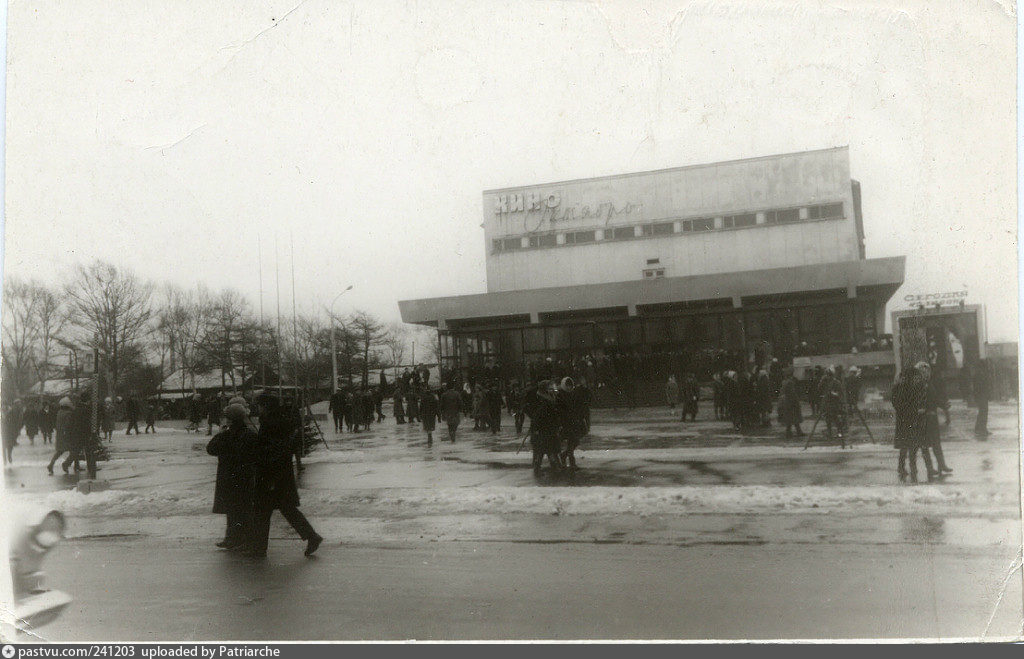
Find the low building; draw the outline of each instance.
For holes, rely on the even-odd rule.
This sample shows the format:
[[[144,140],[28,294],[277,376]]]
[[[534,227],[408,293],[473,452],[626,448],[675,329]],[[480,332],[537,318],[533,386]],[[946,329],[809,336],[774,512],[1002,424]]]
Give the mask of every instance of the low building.
[[[795,357],[878,352],[874,362],[892,363],[892,351],[884,336],[885,305],[904,280],[905,257],[866,258],[859,183],[850,178],[848,149],[844,147],[639,173],[487,191],[483,193],[484,237],[487,247],[487,293],[400,301],[402,320],[438,329],[442,372],[470,379],[497,372],[506,377],[585,375],[600,385],[641,380],[662,383],[669,372],[693,371],[705,379],[725,368],[792,364]]]

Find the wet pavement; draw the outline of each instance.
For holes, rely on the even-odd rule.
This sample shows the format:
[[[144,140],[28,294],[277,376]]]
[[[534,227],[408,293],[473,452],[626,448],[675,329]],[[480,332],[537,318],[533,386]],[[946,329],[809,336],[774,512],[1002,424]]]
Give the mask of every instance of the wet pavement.
[[[156,435],[115,435],[100,473],[111,489],[86,495],[74,491],[77,475],[47,475],[48,447],[19,445],[5,473],[5,495],[62,509],[68,517],[68,541],[58,549],[51,575],[77,598],[102,601],[107,609],[77,608],[53,639],[87,639],[132,622],[148,624],[149,638],[537,638],[911,636],[1014,635],[1024,617],[1021,601],[1018,408],[993,404],[988,442],[973,438],[973,411],[954,404],[952,425],[943,434],[945,451],[954,472],[941,482],[902,485],[896,480],[891,421],[883,412],[866,415],[875,441],[861,428],[852,429],[846,450],[819,436],[809,447],[771,428],[744,435],[715,420],[681,423],[670,410],[595,411],[592,431],[577,454],[581,469],[572,477],[532,472],[529,452],[507,418],[500,434],[476,431],[465,420],[453,445],[438,431],[431,447],[418,424],[398,426],[390,418],[361,434],[335,433],[325,425],[327,441],[306,457],[299,481],[302,508],[327,539],[317,562],[304,561],[295,534],[275,515],[269,562],[261,568],[210,549],[223,532],[223,518],[210,514],[215,463],[205,451],[207,435],[186,434],[179,424],[163,424]],[[669,608],[674,614],[641,615],[608,596],[585,623],[552,627],[573,597],[602,598],[628,576],[654,593],[646,605]],[[418,565],[438,565],[413,579],[425,603],[432,588],[456,616],[449,628],[433,624],[434,608],[400,603],[398,593]],[[785,605],[776,620],[749,606],[748,595],[776,587]],[[506,621],[484,605],[519,611],[518,587],[536,607],[537,617]],[[237,592],[250,603],[227,602],[189,589],[197,573],[226,594]],[[270,611],[303,606],[305,592],[320,609],[311,616],[285,615],[286,625],[270,621]],[[264,626],[238,622],[233,610],[258,611]],[[816,617],[818,611],[847,607],[845,620]],[[188,613],[180,619],[164,620],[171,602]],[[660,571],[680,580],[675,588],[654,577]],[[109,572],[139,576],[109,584]],[[506,560],[525,562],[501,572]],[[74,555],[74,570],[59,563]],[[460,586],[450,586],[461,565]],[[351,602],[367,598],[365,611]],[[346,625],[331,627],[329,614]]]

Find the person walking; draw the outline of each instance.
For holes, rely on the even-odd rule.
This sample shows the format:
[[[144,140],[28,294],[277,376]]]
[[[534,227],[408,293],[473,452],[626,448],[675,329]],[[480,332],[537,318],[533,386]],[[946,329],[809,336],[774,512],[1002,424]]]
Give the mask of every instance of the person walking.
[[[825,371],[820,385],[821,399],[827,432],[831,439],[834,428],[840,441],[844,438],[846,397],[843,391],[840,378],[836,376],[835,369],[831,367]]]
[[[680,403],[680,388],[673,374],[669,374],[665,387],[665,392],[667,404],[669,405],[670,409],[674,410],[676,405]]]
[[[103,405],[100,410],[100,418],[101,428],[105,440],[110,441],[113,435],[115,414],[113,402],[111,398],[107,396],[104,400]]]
[[[272,395],[264,394],[258,400],[260,411],[260,426],[255,445],[255,463],[251,544],[247,553],[256,560],[266,556],[268,546],[270,521],[274,510],[279,510],[286,520],[306,543],[305,556],[311,556],[324,540],[297,507],[300,503],[292,460],[294,445],[289,421],[280,401]]]
[[[530,432],[530,441],[533,453],[532,465],[535,475],[539,475],[544,457],[548,457],[551,469],[557,473],[562,471],[562,466],[559,455],[559,440],[560,420],[555,397],[555,386],[551,380],[544,380],[538,383],[536,390],[527,391],[526,413],[531,419]]]
[[[792,368],[787,368],[781,385],[778,409],[778,418],[779,424],[785,426],[785,437],[790,438],[794,427],[798,438],[805,435],[800,427],[803,419],[799,392],[799,384],[794,376]]]
[[[43,403],[40,414],[40,428],[42,435],[44,444],[53,444],[53,438],[55,419],[55,407],[51,402],[47,401]]]
[[[497,380],[492,380],[485,393],[485,407],[487,426],[490,430],[492,435],[496,434],[500,431],[501,417],[503,402],[501,393],[498,387]]]
[[[72,398],[64,396],[58,403],[58,410],[55,421],[55,435],[54,452],[47,467],[48,473],[53,476],[53,467],[57,460],[65,453],[71,452],[72,440],[71,434],[72,430],[71,423],[73,407]],[[67,474],[71,462],[67,461],[62,464],[63,471]],[[76,472],[78,467],[76,462]]]
[[[439,402],[437,397],[430,389],[426,382],[420,383],[419,410],[419,414],[423,429],[427,435],[427,447],[432,446],[432,435],[435,429],[437,420],[439,415]]]
[[[406,390],[405,399],[405,405],[407,420],[411,424],[419,421],[420,414],[417,399],[417,393],[415,379],[410,374],[409,384]]]
[[[922,444],[923,450],[930,449],[934,455],[938,472],[940,477],[953,471],[946,463],[942,449],[938,416],[938,410],[944,409],[948,412],[948,401],[944,394],[944,388],[937,383],[941,376],[934,376],[930,366],[927,362],[922,361],[915,366],[920,373],[926,390],[925,400],[924,434]]]
[[[449,381],[446,389],[440,397],[439,402],[439,409],[440,415],[444,420],[447,425],[449,440],[454,444],[456,437],[456,432],[460,423],[461,418],[462,398],[453,381]]]
[[[517,436],[521,435],[525,419],[525,413],[523,408],[525,391],[516,379],[512,381],[510,388],[508,398],[509,411],[513,418],[514,423]]]
[[[9,405],[4,407],[0,420],[0,424],[2,435],[4,461],[8,466],[13,462],[13,449],[17,444],[17,438],[20,433],[22,425],[22,408],[19,400],[16,400]]]
[[[218,396],[212,395],[207,405],[208,435],[212,435],[212,429],[214,425],[221,426],[221,414],[222,410],[221,403]],[[132,405],[133,399],[129,401],[129,405]],[[137,423],[136,424],[136,432],[138,432]]]
[[[485,391],[482,383],[477,383],[474,388],[473,395],[472,410],[472,414],[474,421],[474,430],[486,429],[486,415]]]
[[[345,395],[346,401],[346,405],[344,409],[345,422],[347,429],[350,433],[354,432],[358,432],[362,413],[360,409],[359,397],[355,391],[349,390]]]
[[[556,405],[558,410],[560,439],[564,441],[564,449],[559,456],[561,464],[566,466],[574,472],[577,468],[575,457],[575,451],[585,433],[582,405],[573,380],[569,377],[565,377],[561,382],[556,398]]]
[[[404,393],[401,379],[396,380],[393,396],[393,414],[396,420],[396,425],[402,425],[406,423],[405,416],[404,399]]]
[[[383,422],[385,418],[382,409],[384,397],[384,374],[382,370],[381,375],[382,384],[372,391],[375,413],[376,411],[376,422],[379,423]]]
[[[770,427],[770,416],[772,408],[772,392],[770,379],[767,371],[763,368],[758,368],[755,380],[755,402],[757,415],[759,424],[763,427]]]
[[[980,359],[975,367],[972,380],[973,395],[978,411],[974,430],[976,437],[980,440],[986,440],[990,433],[987,428],[989,402],[991,395],[991,375],[987,359]]]
[[[692,372],[687,372],[684,376],[683,383],[681,388],[682,410],[681,420],[686,421],[688,415],[691,421],[695,421],[698,412],[700,395],[699,386],[695,376]]]
[[[126,413],[128,424],[126,432],[126,436],[131,434],[133,427],[136,435],[140,433],[138,426],[139,408],[139,404],[134,394],[129,396],[126,402]]]
[[[248,530],[248,519],[252,508],[253,488],[255,472],[255,461],[258,437],[245,406],[233,402],[225,408],[224,415],[229,424],[211,439],[206,448],[209,455],[217,456],[217,465],[213,506],[212,513],[226,515],[225,538],[215,545],[220,548],[231,550],[245,547],[251,540]]]
[[[925,423],[924,419],[926,404],[926,389],[921,375],[915,367],[908,367],[901,372],[892,388],[892,402],[895,416],[894,439],[894,447],[899,450],[897,473],[900,482],[906,482],[908,475],[912,482],[918,482],[917,454],[920,449],[926,467],[928,480],[932,482],[939,474],[934,470],[928,450],[922,447]],[[907,468],[909,460],[909,475]]]
[[[332,415],[334,423],[335,433],[341,433],[343,429],[346,404],[345,403],[345,394],[340,389],[332,394],[329,400],[329,411]]]
[[[26,408],[23,417],[23,424],[25,429],[26,435],[30,439],[30,444],[34,446],[34,438],[39,432],[39,411],[37,403],[31,401]]]
[[[156,434],[155,424],[156,416],[156,410],[153,402],[150,401],[145,404],[145,424],[144,434],[148,434],[152,430],[153,434]]]
[[[84,388],[81,393],[79,400],[72,412],[70,430],[69,455],[61,466],[66,473],[71,462],[75,462],[75,471],[79,470],[78,462],[81,458],[85,458],[87,477],[95,480],[97,471],[95,455],[95,443],[98,439],[98,428],[94,428],[92,418],[92,397],[90,388]]]

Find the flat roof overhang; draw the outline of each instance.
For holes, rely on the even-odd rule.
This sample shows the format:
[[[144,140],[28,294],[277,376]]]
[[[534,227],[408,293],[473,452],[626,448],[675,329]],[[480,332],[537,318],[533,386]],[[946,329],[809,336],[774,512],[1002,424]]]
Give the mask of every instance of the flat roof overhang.
[[[858,288],[870,288],[874,295],[882,294],[887,301],[904,282],[906,256],[890,257],[789,267],[608,283],[532,289],[398,301],[402,322],[444,327],[448,321],[464,319],[504,318],[527,314],[534,318],[544,313],[625,307],[635,310],[637,306],[720,299],[729,300],[738,308],[743,298],[843,289],[847,289],[849,297],[855,297]]]

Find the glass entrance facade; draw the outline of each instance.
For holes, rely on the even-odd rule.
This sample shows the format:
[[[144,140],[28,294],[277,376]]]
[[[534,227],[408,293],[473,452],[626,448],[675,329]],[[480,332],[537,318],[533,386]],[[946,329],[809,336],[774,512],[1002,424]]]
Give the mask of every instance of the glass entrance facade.
[[[879,323],[885,300],[845,299],[831,302],[796,302],[782,307],[628,316],[623,308],[621,317],[541,322],[537,324],[454,327],[440,331],[441,366],[445,373],[459,373],[464,379],[484,370],[509,378],[528,378],[547,364],[574,365],[581,361],[626,363],[625,368],[642,368],[658,378],[663,372],[692,371],[703,381],[722,368],[736,368],[748,364],[763,365],[775,358],[784,365],[792,364],[793,357],[869,351],[891,347]]]

